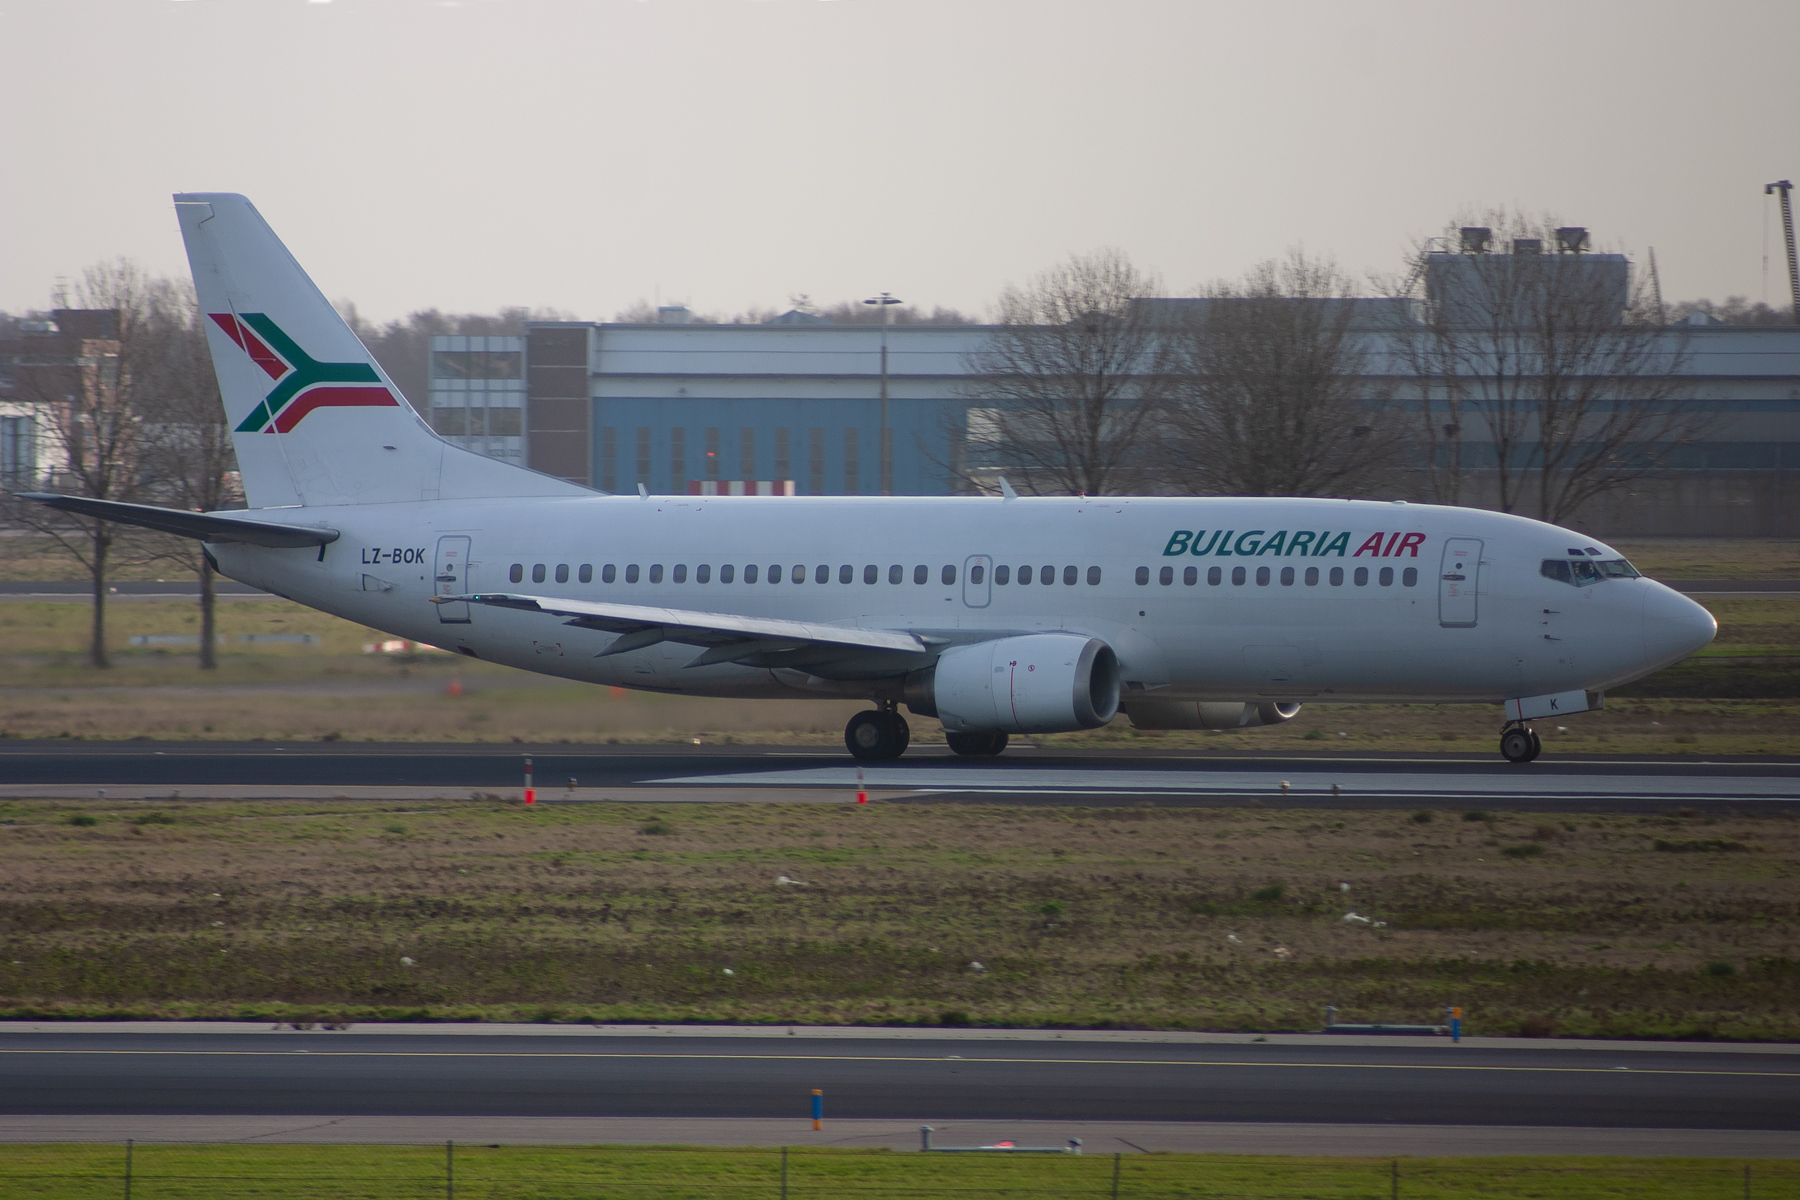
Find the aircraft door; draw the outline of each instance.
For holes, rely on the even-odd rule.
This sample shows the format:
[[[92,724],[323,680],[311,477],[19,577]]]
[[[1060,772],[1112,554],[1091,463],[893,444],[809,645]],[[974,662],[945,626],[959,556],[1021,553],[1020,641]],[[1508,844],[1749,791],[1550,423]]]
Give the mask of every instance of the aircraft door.
[[[1440,625],[1447,628],[1471,628],[1477,625],[1480,565],[1483,542],[1479,539],[1465,538],[1451,538],[1446,541],[1440,569],[1439,592]]]
[[[990,556],[976,555],[966,558],[963,568],[963,597],[966,606],[973,608],[986,608],[991,599],[991,585],[992,563]]]
[[[438,596],[463,595],[470,591],[469,567],[470,536],[443,536],[438,539],[434,569],[434,594]],[[436,604],[441,623],[470,623],[469,606],[465,603]]]

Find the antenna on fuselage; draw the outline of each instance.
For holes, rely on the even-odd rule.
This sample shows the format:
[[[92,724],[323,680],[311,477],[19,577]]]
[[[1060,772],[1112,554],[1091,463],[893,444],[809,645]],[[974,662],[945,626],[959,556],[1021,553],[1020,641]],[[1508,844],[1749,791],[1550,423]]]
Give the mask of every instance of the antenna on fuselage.
[[[1018,498],[1017,493],[1003,475],[996,478],[1003,500],[1014,500]]]

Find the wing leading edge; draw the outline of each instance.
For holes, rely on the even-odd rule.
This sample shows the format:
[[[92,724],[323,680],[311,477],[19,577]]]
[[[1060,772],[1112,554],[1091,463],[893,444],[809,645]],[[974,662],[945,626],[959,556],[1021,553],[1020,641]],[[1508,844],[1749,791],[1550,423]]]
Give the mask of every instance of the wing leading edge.
[[[916,669],[929,663],[933,651],[929,640],[905,631],[860,629],[789,620],[625,604],[580,601],[504,593],[433,596],[433,603],[471,603],[566,618],[563,624],[620,635],[595,657],[625,653],[665,642],[702,647],[687,668],[726,663],[758,667],[799,669],[828,678],[882,677]]]

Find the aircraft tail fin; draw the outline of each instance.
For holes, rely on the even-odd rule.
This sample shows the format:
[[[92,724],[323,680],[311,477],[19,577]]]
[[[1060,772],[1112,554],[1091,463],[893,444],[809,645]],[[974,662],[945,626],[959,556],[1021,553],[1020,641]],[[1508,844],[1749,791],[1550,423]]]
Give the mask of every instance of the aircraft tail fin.
[[[427,426],[248,200],[234,193],[177,194],[175,202],[248,502],[251,507],[375,503],[452,498],[590,494],[578,485],[480,456],[444,442]]]

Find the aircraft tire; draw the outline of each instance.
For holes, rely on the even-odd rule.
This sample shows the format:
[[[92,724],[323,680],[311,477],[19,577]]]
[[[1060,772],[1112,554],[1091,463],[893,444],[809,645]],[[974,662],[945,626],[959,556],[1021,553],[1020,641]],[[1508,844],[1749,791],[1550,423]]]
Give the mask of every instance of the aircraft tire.
[[[955,753],[962,756],[997,756],[1004,751],[1008,743],[1008,734],[1002,731],[979,733],[946,733],[948,747]]]
[[[1542,751],[1542,743],[1540,735],[1537,734],[1535,730],[1530,730],[1531,746],[1530,761],[1535,761],[1540,755]]]
[[[1535,757],[1532,733],[1524,728],[1512,728],[1503,732],[1500,741],[1500,752],[1507,761],[1516,764],[1528,763]]]
[[[882,761],[896,759],[904,753],[910,741],[910,729],[906,722],[898,713],[875,710],[864,710],[854,715],[847,724],[845,734],[846,746],[853,757],[865,761]]]

